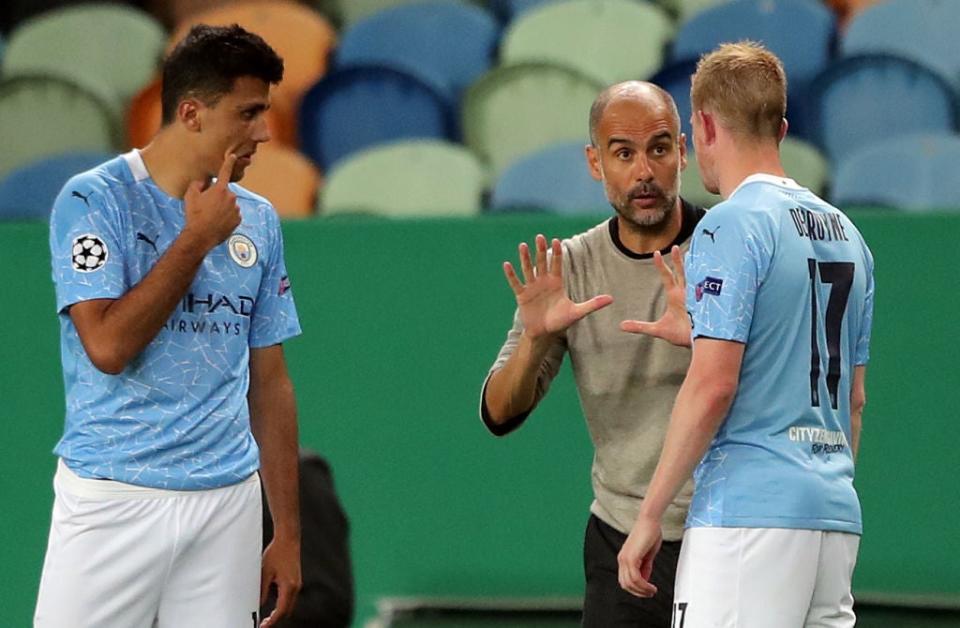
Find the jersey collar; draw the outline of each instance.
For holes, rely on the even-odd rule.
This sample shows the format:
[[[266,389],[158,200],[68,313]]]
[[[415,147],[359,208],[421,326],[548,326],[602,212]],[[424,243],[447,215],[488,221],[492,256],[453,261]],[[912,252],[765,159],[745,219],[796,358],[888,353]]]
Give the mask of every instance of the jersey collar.
[[[149,172],[148,172],[139,150],[135,149],[123,154],[122,156],[129,168],[136,182],[141,182],[150,178]]]
[[[734,196],[741,188],[749,184],[759,182],[766,183],[789,189],[800,190],[805,189],[792,179],[764,173],[755,173],[745,178],[733,191],[730,195],[730,197]]]

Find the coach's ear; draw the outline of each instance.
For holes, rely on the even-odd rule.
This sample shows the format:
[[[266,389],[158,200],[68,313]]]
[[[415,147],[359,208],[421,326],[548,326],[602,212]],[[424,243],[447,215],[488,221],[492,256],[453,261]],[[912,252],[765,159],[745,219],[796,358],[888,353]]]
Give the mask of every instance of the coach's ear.
[[[602,165],[600,163],[597,149],[592,143],[586,145],[584,150],[589,171],[592,177],[597,181],[602,181],[603,179]]]

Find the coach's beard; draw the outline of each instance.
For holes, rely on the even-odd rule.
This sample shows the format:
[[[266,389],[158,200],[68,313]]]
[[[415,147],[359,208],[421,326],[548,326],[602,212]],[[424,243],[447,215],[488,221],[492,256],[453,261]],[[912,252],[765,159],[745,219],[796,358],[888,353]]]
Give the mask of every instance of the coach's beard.
[[[667,196],[660,187],[653,183],[641,183],[630,189],[613,207],[621,218],[633,227],[642,229],[646,231],[655,231],[667,225],[676,205],[676,195]],[[650,205],[645,207],[636,205]]]

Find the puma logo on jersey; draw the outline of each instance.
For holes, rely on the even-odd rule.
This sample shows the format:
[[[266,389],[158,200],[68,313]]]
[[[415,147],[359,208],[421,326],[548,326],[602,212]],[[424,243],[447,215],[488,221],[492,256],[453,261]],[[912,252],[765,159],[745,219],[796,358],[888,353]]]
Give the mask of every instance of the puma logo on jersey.
[[[158,250],[156,245],[154,241],[149,238],[143,233],[138,231],[136,234],[136,239],[139,241],[143,241],[153,247],[154,251],[158,254]]]
[[[89,207],[88,197],[93,193],[91,192],[86,195],[81,194],[77,191],[72,191],[71,196],[74,197],[79,198]]]
[[[704,227],[701,232],[705,235],[709,236],[712,242],[715,243],[715,237],[716,231],[720,230],[719,229],[719,226],[712,231],[712,232]]]

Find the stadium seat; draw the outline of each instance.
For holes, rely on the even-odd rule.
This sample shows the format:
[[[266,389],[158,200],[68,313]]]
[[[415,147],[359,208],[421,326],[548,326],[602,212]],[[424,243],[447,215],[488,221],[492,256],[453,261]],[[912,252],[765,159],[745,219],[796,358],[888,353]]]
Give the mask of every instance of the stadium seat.
[[[267,143],[259,147],[240,184],[250,190],[267,198],[275,208],[280,218],[303,218],[311,216],[315,210],[317,189],[321,184],[321,177],[315,166],[305,157],[295,150],[280,144]]]
[[[690,100],[691,78],[696,69],[698,59],[687,59],[669,63],[664,66],[649,80],[665,90],[673,97],[676,104],[681,124],[681,129],[687,136],[689,142],[691,138],[691,104]]]
[[[556,0],[487,0],[487,6],[504,24],[508,24],[514,19],[523,13],[542,4],[558,1]]]
[[[497,68],[488,73],[468,89],[461,112],[465,143],[496,175],[516,159],[551,144],[563,141],[588,141],[588,127],[589,109],[596,96],[605,86],[598,81],[562,66],[530,63]]]
[[[781,58],[788,80],[788,108],[792,134],[805,138],[809,137],[805,101],[811,80],[828,64],[835,31],[834,15],[820,3],[809,0],[732,0],[701,11],[680,26],[669,57],[673,61],[699,58],[701,54],[711,51],[722,43],[748,39],[762,43]]]
[[[47,219],[57,195],[66,181],[76,174],[90,169],[114,157],[114,153],[102,152],[75,152],[44,158],[19,168],[7,174],[0,182],[0,220]]]
[[[155,72],[162,53],[165,34],[161,25],[146,13],[123,5],[89,3],[59,9],[38,15],[19,25],[10,36],[3,58],[3,77],[26,74],[31,75],[41,74],[65,78],[98,94],[110,108],[119,124],[127,102]]]
[[[342,32],[358,22],[378,12],[397,6],[413,3],[420,0],[311,0],[312,6],[331,20]]]
[[[161,78],[157,76],[131,99],[127,109],[125,130],[126,134],[126,147],[131,148],[145,146],[160,128],[162,120],[161,87]],[[290,145],[282,139],[286,129],[285,125],[286,121],[282,120],[277,109],[272,107],[264,113],[272,140],[276,144]]]
[[[354,154],[331,171],[321,194],[320,214],[327,215],[346,213],[369,213],[395,217],[424,216],[469,216],[479,214],[485,181],[485,172],[474,156],[461,146],[441,141],[417,140],[399,142],[373,148]]]
[[[960,136],[936,134],[911,134],[881,140],[864,146],[844,157],[837,165],[832,197],[833,203],[846,207],[858,205],[882,206],[910,211],[949,210],[960,212],[960,179],[957,175],[957,165],[960,161]]]
[[[168,44],[168,50],[185,36],[191,26],[195,24],[228,25],[236,23],[264,38],[284,60],[284,79],[272,94],[272,108],[276,117],[275,140],[295,147],[298,138],[297,109],[304,92],[327,72],[328,57],[336,44],[336,33],[330,23],[319,13],[292,0],[274,0],[269,2],[240,2],[219,7],[191,16],[188,21],[178,26]]]
[[[890,55],[863,55],[838,60],[815,80],[810,96],[810,108],[813,140],[834,165],[862,146],[893,135],[927,131],[949,133],[957,128],[957,109],[956,98],[948,83],[936,72],[907,59]]]
[[[0,177],[14,169],[43,157],[71,151],[112,151],[118,144],[118,128],[109,106],[94,94],[75,84],[60,78],[44,76],[17,76],[0,81],[0,135],[3,139],[3,149],[0,153]]]
[[[500,50],[501,65],[543,62],[567,66],[606,85],[630,79],[645,79],[655,73],[662,63],[665,47],[673,33],[673,24],[665,12],[655,5],[631,0],[564,0],[540,5],[525,12],[511,23],[504,34]]]
[[[608,213],[612,210],[606,198],[602,183],[593,179],[589,172],[584,150],[586,142],[566,142],[553,145],[517,160],[503,171],[494,184],[489,205],[490,212],[498,212],[525,210],[542,210],[565,214],[592,213]]]
[[[908,58],[938,71],[955,86],[960,85],[960,49],[957,45],[957,27],[960,22],[960,2],[936,0],[889,0],[869,7],[854,17],[841,40],[841,51],[844,56],[873,53],[889,53]]]
[[[465,4],[433,0],[390,8],[372,15],[357,23],[342,34],[336,57],[337,67],[348,67],[352,65],[380,65],[392,67],[417,75],[441,88],[455,107],[462,91],[473,81],[489,69],[495,51],[500,28],[488,12],[478,7]]]
[[[325,171],[342,158],[363,148],[400,139],[421,138],[449,139],[454,137],[452,114],[443,96],[430,85],[414,76],[392,68],[377,66],[355,66],[332,72],[308,91],[303,100],[300,111],[301,144],[303,152]]]

